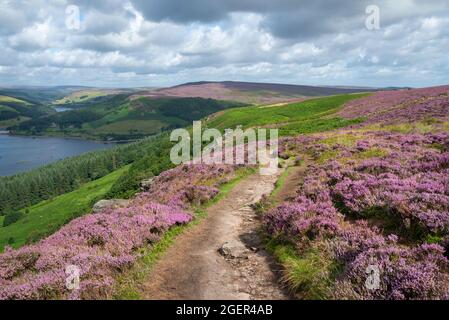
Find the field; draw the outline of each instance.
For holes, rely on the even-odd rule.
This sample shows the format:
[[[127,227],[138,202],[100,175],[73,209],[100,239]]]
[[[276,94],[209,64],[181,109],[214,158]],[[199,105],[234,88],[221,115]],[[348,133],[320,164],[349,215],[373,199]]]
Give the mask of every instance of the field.
[[[37,118],[44,115],[49,114],[52,112],[50,108],[40,104],[35,104],[28,101],[17,98],[12,96],[2,95],[0,93],[0,128],[7,128],[11,126],[19,124],[24,121],[30,118]]]
[[[23,100],[8,96],[0,95],[0,104],[3,103],[16,103],[25,105],[29,105],[31,104]]]
[[[87,87],[71,86],[42,87],[35,87],[23,86],[25,87],[5,88],[0,87],[0,95],[9,96],[18,99],[27,101],[33,104],[44,104],[42,105],[50,104],[54,101],[62,98],[76,91],[85,90]]]
[[[334,129],[361,122],[361,118],[349,119],[344,119],[335,114],[342,108],[343,104],[349,101],[366,96],[368,94],[348,94],[307,100],[302,102],[288,104],[284,105],[264,106],[255,106],[228,110],[216,117],[212,117],[207,123],[208,127],[221,129],[234,128],[240,124],[243,128],[254,127],[260,127],[279,128],[280,134],[282,136],[316,132]]]
[[[364,93],[340,95],[302,101],[304,96],[294,92],[300,92],[314,96],[343,91],[344,93],[352,89],[339,89],[282,85],[239,83],[226,83],[224,88],[213,89],[218,93],[213,97],[232,99],[231,95],[217,94],[235,90],[246,97],[261,97],[267,94],[277,99],[268,99],[266,102],[291,101],[284,105],[242,107],[246,104],[207,98],[189,97],[192,92],[183,92],[188,88],[199,90],[204,86],[218,84],[208,83],[181,86],[161,91],[153,91],[147,96],[143,93],[134,93],[109,94],[113,92],[92,89],[77,91],[55,102],[70,105],[74,110],[22,122],[11,129],[13,132],[23,134],[46,134],[90,138],[100,140],[129,140],[136,139],[162,131],[190,125],[194,120],[198,120],[211,114],[232,108],[222,116],[211,121],[210,126],[222,129],[238,125],[279,127],[281,135],[289,135],[314,132],[333,129],[360,122],[361,117],[346,119],[336,114],[344,102],[363,96]],[[175,97],[170,96],[171,89],[176,90]],[[248,102],[248,98],[242,100]]]
[[[6,227],[0,226],[0,250],[3,250],[4,246],[8,244],[15,248],[19,247],[30,241],[35,241],[46,235],[50,234],[72,219],[88,212],[93,201],[99,199],[107,193],[112,185],[118,178],[123,173],[129,168],[124,167],[102,178],[85,184],[81,187],[73,192],[67,193],[50,200],[45,201],[20,211],[27,212],[25,217],[18,221]]]
[[[285,267],[285,280],[298,298],[319,299],[444,299],[449,285],[447,272],[448,262],[446,258],[449,199],[447,179],[447,148],[449,134],[443,132],[423,135],[394,133],[387,131],[368,131],[356,130],[285,139],[282,149],[285,157],[300,156],[303,160],[304,174],[296,190],[296,196],[276,205],[265,213],[264,220],[266,229],[271,237],[267,246]],[[379,269],[382,276],[378,290],[370,290],[365,287],[365,270],[370,264]]]
[[[102,101],[90,102],[88,106],[82,101],[75,109],[24,122],[12,128],[13,133],[26,134],[46,134],[66,136],[74,136],[102,140],[128,140],[137,139],[158,133],[164,130],[187,126],[194,120],[198,120],[212,113],[233,107],[242,106],[242,104],[233,102],[198,98],[130,98],[129,94],[116,94],[105,96],[98,96]],[[88,100],[92,101],[97,98]]]
[[[54,101],[53,104],[58,105],[77,103],[85,102],[92,99],[118,93],[118,91],[110,90],[102,90],[88,89],[90,90],[86,90],[76,91],[74,92],[69,95],[62,98]]]
[[[449,205],[448,162],[449,132],[447,124],[449,87],[433,88],[380,93],[348,102],[338,113],[348,118],[365,115],[365,121],[350,129],[286,138],[280,142],[281,157],[301,159],[299,169],[304,172],[295,184],[294,196],[277,203],[274,198],[262,201],[264,226],[268,234],[266,246],[284,267],[283,280],[298,299],[446,299],[449,287],[448,261],[449,241]],[[380,277],[375,290],[366,285],[368,268],[378,270]]]
[[[4,111],[15,112],[17,113],[18,112],[13,109],[13,108],[3,105],[0,104],[0,113]]]

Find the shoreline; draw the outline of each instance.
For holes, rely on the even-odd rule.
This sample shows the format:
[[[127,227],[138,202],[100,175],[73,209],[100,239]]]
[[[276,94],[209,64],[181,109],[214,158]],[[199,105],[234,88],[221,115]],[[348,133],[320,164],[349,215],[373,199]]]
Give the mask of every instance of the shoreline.
[[[52,134],[46,134],[38,135],[34,134],[18,133],[13,133],[10,131],[0,131],[0,134],[18,137],[42,138],[58,138],[72,140],[77,140],[88,141],[107,144],[121,144],[135,142],[146,138],[151,136],[143,137],[138,139],[120,140],[102,140],[93,138],[76,136]]]

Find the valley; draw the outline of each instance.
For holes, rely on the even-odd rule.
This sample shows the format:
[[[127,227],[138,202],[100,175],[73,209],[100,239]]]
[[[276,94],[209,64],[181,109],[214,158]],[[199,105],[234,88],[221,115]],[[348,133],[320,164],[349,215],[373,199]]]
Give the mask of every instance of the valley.
[[[305,100],[247,106],[204,98],[130,98],[124,94],[112,95],[111,107],[105,102],[59,114],[79,111],[106,111],[103,118],[93,119],[89,126],[119,132],[122,120],[137,129],[140,121],[171,119],[181,127],[201,118],[204,128],[216,128],[222,132],[227,128],[278,128],[280,137],[279,144],[280,168],[277,175],[267,177],[264,183],[253,168],[222,165],[191,164],[174,166],[168,156],[172,145],[162,127],[153,132],[155,136],[106,150],[100,158],[95,153],[80,156],[77,172],[90,168],[80,180],[67,181],[65,189],[55,190],[34,199],[14,201],[5,191],[28,180],[37,191],[46,186],[37,170],[0,181],[0,202],[5,213],[0,220],[6,226],[0,227],[0,243],[3,248],[12,246],[15,250],[7,249],[0,260],[7,264],[30,250],[41,257],[57,255],[57,265],[80,255],[89,256],[83,281],[95,284],[74,293],[61,289],[58,276],[49,279],[50,292],[30,289],[22,297],[21,276],[10,278],[0,295],[5,298],[59,298],[174,299],[291,299],[428,298],[441,297],[443,293],[422,282],[419,296],[408,294],[407,281],[396,278],[396,273],[386,274],[385,281],[394,282],[402,296],[393,296],[388,286],[374,294],[364,289],[357,263],[373,251],[378,259],[400,274],[407,272],[387,258],[391,250],[407,261],[411,273],[427,262],[435,267],[423,276],[436,278],[439,284],[445,286],[446,197],[447,109],[448,86],[430,88],[343,94],[325,97],[309,97]],[[99,199],[128,199],[128,204],[91,214],[92,207]],[[58,266],[35,266],[33,271],[25,271],[30,280]],[[76,250],[60,257],[57,252],[67,252],[66,242],[77,241]],[[57,177],[64,171],[63,162],[57,162],[50,172]],[[420,214],[413,215],[417,197],[421,198]],[[398,161],[411,161],[397,172]],[[154,225],[150,217],[160,217],[162,224]],[[350,257],[340,257],[341,250],[350,250]],[[150,186],[142,190],[141,183],[149,178]],[[399,201],[394,195],[397,189],[403,190]],[[23,190],[23,195],[36,194],[40,192]],[[344,247],[332,247],[344,240]],[[79,235],[76,241],[70,236],[74,232]],[[190,270],[182,266],[187,260]],[[112,255],[113,260],[102,260]]]
[[[128,316],[140,306],[149,317],[181,318],[256,317],[277,318],[300,317],[306,313],[359,314],[393,314],[378,304],[401,309],[398,313],[421,311],[429,318],[449,297],[449,64],[449,1],[343,1],[127,0],[75,1],[0,0],[0,301],[3,311],[21,312],[20,303],[1,303],[8,300],[53,301],[35,304],[53,311],[58,300],[107,301],[109,307],[96,309]],[[122,300],[139,300],[129,308],[121,308]]]
[[[140,88],[132,89],[114,89],[63,87],[47,88],[40,94],[34,88],[29,94],[28,89],[3,90],[11,95],[10,100],[26,97],[45,108],[45,113],[9,115],[8,110],[4,110],[5,117],[10,117],[3,122],[3,128],[16,135],[40,135],[64,137],[72,137],[105,141],[130,141],[176,128],[188,126],[191,122],[228,108],[236,108],[256,104],[302,101],[309,98],[344,93],[355,93],[373,89],[320,87],[238,82],[226,82],[220,83],[201,82],[185,84],[169,88],[151,89]]]

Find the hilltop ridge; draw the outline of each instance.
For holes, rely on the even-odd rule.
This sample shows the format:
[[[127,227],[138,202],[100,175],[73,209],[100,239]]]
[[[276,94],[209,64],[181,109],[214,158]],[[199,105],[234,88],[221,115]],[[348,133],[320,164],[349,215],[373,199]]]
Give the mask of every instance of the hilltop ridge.
[[[136,97],[144,96],[149,97],[162,97],[166,96],[173,97],[193,97],[210,98],[220,100],[229,100],[252,104],[264,104],[294,101],[308,97],[312,97],[325,96],[339,94],[363,92],[370,92],[380,90],[376,88],[371,88],[332,86],[316,86],[274,83],[242,82],[241,81],[201,81],[197,82],[190,82],[166,88],[162,88],[149,91],[143,91],[136,93]]]

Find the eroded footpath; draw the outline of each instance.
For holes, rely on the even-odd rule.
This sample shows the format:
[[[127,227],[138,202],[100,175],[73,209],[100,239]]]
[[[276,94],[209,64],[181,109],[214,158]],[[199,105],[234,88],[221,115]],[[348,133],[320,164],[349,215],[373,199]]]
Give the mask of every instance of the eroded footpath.
[[[273,189],[278,176],[262,176],[258,174],[254,174],[241,181],[222,199],[207,209],[208,215],[200,224],[180,235],[155,266],[141,289],[142,297],[146,299],[286,299],[289,297],[278,284],[277,273],[278,267],[273,259],[264,249],[258,234],[260,223],[250,205],[259,201],[264,194],[269,195]]]

